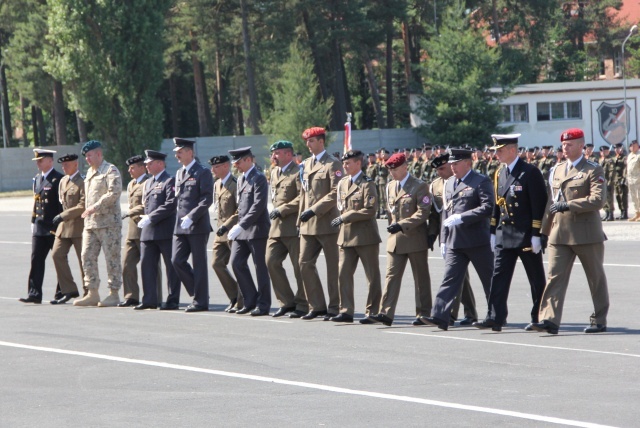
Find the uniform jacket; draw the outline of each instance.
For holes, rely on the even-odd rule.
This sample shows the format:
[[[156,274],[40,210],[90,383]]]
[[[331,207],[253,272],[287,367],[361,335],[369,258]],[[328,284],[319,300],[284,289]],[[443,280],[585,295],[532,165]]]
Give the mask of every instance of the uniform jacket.
[[[428,227],[428,235],[434,235],[438,236],[440,234],[441,222],[441,217],[443,206],[442,197],[444,189],[444,185],[445,181],[439,176],[429,185],[429,191],[432,196],[432,204],[429,216]]]
[[[268,184],[265,175],[254,167],[247,175],[241,176],[238,180],[237,199],[238,197],[238,225],[243,229],[236,239],[241,240],[245,240],[265,238],[269,236],[270,223],[268,211]]]
[[[491,223],[491,233],[496,234],[496,243],[506,249],[531,247],[531,236],[540,236],[540,228],[547,204],[547,195],[546,186],[541,172],[535,165],[526,163],[519,159],[514,166],[513,171],[509,174],[507,165],[502,165],[498,177],[496,197]]]
[[[441,240],[449,249],[470,248],[490,244],[490,221],[493,210],[494,200],[494,192],[491,180],[486,176],[477,173],[472,170],[454,190],[455,176],[450,177],[445,183],[444,198],[444,209],[442,218],[443,222],[453,214],[460,214],[462,218],[462,224],[447,228],[441,227]]]
[[[41,184],[40,182],[42,173],[38,173],[33,180],[34,203],[32,217],[31,221],[34,225],[33,236],[51,236],[56,230],[53,226],[53,218],[62,211],[62,206],[59,199],[59,186],[63,175],[53,168]]]
[[[157,180],[150,176],[143,184],[143,192],[142,199],[145,216],[147,214],[151,223],[141,230],[140,241],[146,241],[172,239],[173,235],[173,229],[175,222],[176,211],[175,190],[175,180],[164,170]]]
[[[403,187],[397,193],[397,181],[393,180],[389,182],[386,189],[388,210],[391,217],[391,223],[398,223],[402,228],[401,232],[389,235],[387,243],[387,251],[399,254],[405,254],[413,252],[424,251],[428,250],[427,231],[427,220],[431,207],[431,197],[426,183],[410,175]]]
[[[213,202],[213,177],[210,171],[196,161],[186,173],[182,167],[178,170],[175,180],[176,220],[174,230],[174,234],[207,234],[212,231],[210,221],[209,208]],[[187,230],[180,227],[183,216],[187,216],[194,222]]]
[[[623,184],[621,185],[626,185],[626,174],[627,170],[626,166],[627,162],[627,155],[621,155],[613,158],[613,168],[614,172],[613,177],[613,184],[618,185]]]
[[[60,214],[64,222],[59,224],[55,235],[60,238],[81,238],[84,227],[84,220],[81,216],[85,209],[85,198],[84,179],[78,170],[72,179],[67,175],[61,179],[59,189],[59,196],[63,211]]]
[[[85,229],[92,229],[122,226],[120,203],[119,199],[122,191],[122,184],[120,172],[115,166],[103,160],[96,170],[90,167],[85,178],[85,203],[87,208],[94,207],[97,212],[85,218]]]
[[[140,220],[140,216],[144,213],[144,208],[142,199],[145,182],[149,177],[146,173],[139,184],[136,179],[132,179],[129,183],[127,189],[129,207],[128,212],[129,223],[128,228],[127,239],[133,240],[140,239],[141,229],[136,226]]]
[[[599,211],[604,205],[606,201],[606,181],[602,167],[598,164],[588,161],[583,157],[576,167],[566,172],[567,161],[559,163],[554,170],[552,180],[552,199],[548,202],[563,201],[568,202],[569,210],[561,213],[551,214],[547,211],[543,220],[542,233],[549,236],[549,244],[570,245],[588,244],[602,242],[606,240]]]
[[[229,230],[237,223],[238,216],[237,213],[237,179],[231,174],[223,186],[222,180],[216,180],[214,184],[214,202],[217,212],[217,228],[224,226]],[[214,242],[228,242],[227,233],[226,233],[221,236],[215,236]]]
[[[632,185],[640,183],[640,150],[636,153],[630,153],[627,157],[627,176],[628,184]]]
[[[343,223],[340,228],[337,244],[343,247],[350,247],[377,244],[381,243],[376,218],[378,210],[378,202],[376,186],[372,179],[361,173],[353,184],[350,175],[344,178],[338,183],[337,201]]]
[[[313,157],[305,159],[302,165],[303,169],[301,173],[303,190],[300,199],[300,213],[308,209],[312,210],[316,215],[306,222],[297,221],[302,235],[313,235],[332,234],[338,231],[329,224],[334,219],[340,215],[336,205],[336,187],[344,173],[340,162],[326,151],[321,159],[317,161],[315,166],[311,167]]]
[[[281,168],[277,166],[272,169],[270,178],[272,203],[274,207],[279,210],[281,217],[274,219],[271,223],[269,234],[270,237],[290,237],[297,236],[296,225],[299,213],[300,205],[300,194],[302,189],[300,178],[300,165],[291,162],[284,173],[281,172]]]
[[[378,168],[377,163],[373,162],[375,163],[369,164],[366,167],[366,168],[365,172],[367,176],[371,178],[374,182],[374,184],[377,180]]]

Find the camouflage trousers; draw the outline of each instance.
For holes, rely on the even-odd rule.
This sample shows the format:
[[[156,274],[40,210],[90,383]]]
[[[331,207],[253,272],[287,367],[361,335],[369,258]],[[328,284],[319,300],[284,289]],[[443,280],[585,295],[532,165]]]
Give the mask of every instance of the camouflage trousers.
[[[122,283],[121,244],[121,227],[113,227],[111,228],[85,229],[83,232],[82,253],[81,257],[84,273],[84,284],[89,289],[98,289],[100,282],[98,267],[98,258],[101,248],[104,252],[106,261],[108,280],[108,288],[115,290],[120,290]]]
[[[615,186],[615,194],[617,203],[620,210],[627,212],[628,210],[628,189],[627,185],[616,183]]]

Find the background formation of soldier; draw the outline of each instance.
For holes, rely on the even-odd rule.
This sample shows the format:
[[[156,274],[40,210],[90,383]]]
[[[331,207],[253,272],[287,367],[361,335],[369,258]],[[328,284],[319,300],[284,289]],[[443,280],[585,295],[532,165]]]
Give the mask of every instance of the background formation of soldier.
[[[580,129],[569,129],[560,136],[561,147],[518,148],[518,134],[493,135],[493,145],[484,149],[432,146],[364,154],[357,150],[331,155],[325,148],[326,129],[314,126],[301,134],[312,156],[303,160],[289,141],[279,140],[270,147],[272,167],[266,176],[257,166],[250,147],[236,149],[209,159],[210,171],[194,157],[194,140],[174,138],[174,154],[181,166],[174,176],[166,170],[166,154],[151,149],[128,159],[128,212],[120,213],[121,172],[103,158],[101,142],[93,140],[84,144],[81,151],[90,166],[85,177],[78,172],[78,155],[68,154],[59,158],[64,175],[54,168],[54,150],[34,149],[38,172],[33,181],[32,260],[25,303],[42,303],[45,259],[51,250],[58,281],[52,305],[72,301],[75,306],[117,306],[145,310],[178,310],[182,285],[192,299],[185,312],[209,311],[207,248],[213,225],[209,216],[212,205],[217,219],[212,247],[212,267],[228,299],[227,312],[255,316],[270,315],[272,287],[279,307],[272,316],[352,323],[358,308],[354,296],[354,275],[358,263],[363,263],[368,293],[360,323],[392,325],[407,261],[413,274],[416,309],[413,326],[430,325],[446,330],[455,323],[461,302],[465,312],[460,324],[501,331],[507,320],[507,299],[517,259],[521,259],[530,284],[532,300],[530,322],[524,329],[558,334],[571,265],[578,256],[586,272],[594,304],[587,333],[605,332],[609,304],[606,277],[603,270],[604,236],[601,222],[613,220],[614,194],[622,220],[640,221],[640,158],[638,142],[634,140],[627,155],[622,144],[601,147],[597,158]],[[479,321],[468,270],[469,264],[478,272],[487,305],[487,316]],[[432,296],[428,251],[439,251],[445,262],[444,276]],[[382,281],[379,259],[380,237],[377,218],[387,219],[386,272]],[[67,254],[74,247],[82,274],[82,291],[71,274]],[[99,252],[105,253],[108,294],[100,298]],[[324,255],[327,281],[324,288],[316,267],[321,251]],[[160,269],[164,264],[167,296],[164,302]],[[289,258],[295,276],[289,279],[283,264]],[[549,257],[548,277],[541,260],[545,248]],[[122,253],[122,220],[129,222]],[[629,219],[629,195],[636,211]],[[138,282],[138,263],[141,267],[142,294]]]

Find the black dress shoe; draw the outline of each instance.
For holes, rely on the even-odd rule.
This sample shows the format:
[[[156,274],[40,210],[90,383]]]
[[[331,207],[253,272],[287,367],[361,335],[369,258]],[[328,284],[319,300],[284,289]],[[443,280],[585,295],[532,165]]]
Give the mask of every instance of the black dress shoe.
[[[365,318],[360,319],[357,321],[361,324],[366,325],[375,324],[378,322],[373,320],[369,317],[365,317]]]
[[[299,310],[294,310],[296,311],[291,312],[288,314],[289,318],[300,318],[307,314],[307,312]]]
[[[143,304],[139,304],[134,307],[134,310],[142,310],[153,309],[153,310],[157,309],[157,307],[156,305],[152,305],[141,303]]]
[[[377,322],[384,324],[386,326],[391,326],[393,322],[393,319],[383,314],[377,314],[373,316],[369,318],[371,318]]]
[[[236,311],[236,313],[241,315],[249,313],[256,308],[254,307],[256,306],[250,307],[246,307],[246,306]]]
[[[462,319],[459,324],[461,326],[467,326],[472,325],[479,320],[473,318],[467,317],[466,317]]]
[[[254,308],[256,309],[251,310],[250,315],[253,316],[264,316],[269,315],[269,311],[267,310],[262,310],[258,308]]]
[[[595,333],[606,332],[606,325],[598,324],[592,324],[591,326],[584,329],[584,333]]]
[[[447,331],[449,326],[448,322],[442,321],[434,317],[420,317],[419,319],[422,323],[426,325],[435,326],[442,330]]]
[[[59,298],[55,300],[50,301],[50,304],[64,304],[70,300],[74,298],[80,297],[78,293],[66,293],[68,294],[64,294]]]
[[[41,304],[41,298],[39,299],[33,296],[29,296],[28,298],[20,298],[19,301],[24,303],[28,303]]]
[[[160,310],[178,310],[179,308],[179,304],[175,303],[162,303],[160,307]]]
[[[118,304],[117,306],[120,307],[125,307],[136,306],[140,304],[140,303],[138,300],[130,298],[129,298],[124,301]]]
[[[545,332],[549,334],[558,334],[559,327],[556,325],[547,320],[543,320],[542,322],[535,323],[531,323],[531,327],[536,331],[541,332]]]
[[[301,319],[306,320],[311,320],[317,318],[317,317],[326,315],[328,313],[325,311],[311,311],[301,317]]]
[[[471,325],[473,326],[480,329],[486,329],[491,328],[493,332],[494,331],[498,332],[502,331],[502,325],[491,319],[486,319],[484,320],[479,322],[475,322]]]
[[[533,322],[528,324],[524,327],[525,332],[526,331],[533,331],[534,329],[533,330],[533,325],[534,323]]]
[[[333,317],[335,317],[339,314],[332,313],[327,312],[324,317],[323,320],[324,321],[328,321]]]
[[[294,311],[295,309],[295,307],[281,307],[271,316],[276,317],[281,317],[285,315],[290,312]]]
[[[233,314],[233,313],[237,313],[238,310],[240,310],[236,307],[232,307],[224,310],[227,312]]]
[[[331,317],[329,321],[337,322],[348,323],[352,323],[353,321],[353,316],[350,315],[346,313],[341,313],[336,316]]]
[[[209,309],[208,307],[190,304],[185,310],[186,313],[208,311]]]
[[[225,309],[224,311],[226,312],[230,312],[234,307],[237,301],[237,299],[232,299],[229,304]],[[233,313],[236,311],[234,310],[232,313]]]
[[[413,326],[424,326],[424,324],[419,320],[421,319],[417,318],[413,320],[412,323]],[[452,321],[450,321],[450,326],[451,324]]]

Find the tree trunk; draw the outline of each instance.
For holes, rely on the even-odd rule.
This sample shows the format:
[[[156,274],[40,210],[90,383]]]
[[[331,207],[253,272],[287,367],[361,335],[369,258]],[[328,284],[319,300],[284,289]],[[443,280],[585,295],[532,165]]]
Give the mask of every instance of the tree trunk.
[[[79,143],[83,144],[84,143],[88,141],[88,136],[86,127],[86,123],[82,118],[79,111],[76,111],[76,120],[79,138]]]
[[[56,140],[56,145],[60,146],[63,145],[67,145],[66,126],[66,121],[64,104],[62,83],[60,81],[54,80],[53,86],[54,110],[54,125]]]
[[[415,85],[417,90],[422,91],[422,80],[420,70],[420,64],[421,60],[420,55],[420,39],[418,35],[418,31],[412,29],[421,25],[417,23],[415,18],[412,19],[412,24],[409,28],[409,43],[412,77],[413,77],[412,81]]]
[[[39,140],[41,146],[46,146],[47,144],[47,136],[42,109],[40,107],[36,107],[36,119],[38,128]]]
[[[7,83],[5,71],[5,66],[0,64],[0,103],[2,103],[0,109],[2,113],[2,117],[0,121],[2,128],[2,136],[4,143],[7,147],[10,147],[11,141],[11,136],[13,135],[11,123],[11,116],[8,101],[8,96]]]
[[[239,103],[236,107],[237,132],[237,135],[241,136],[245,135],[244,126],[244,122],[242,106]]]
[[[387,118],[387,128],[395,128],[394,115],[393,83],[393,22],[390,18],[387,23],[386,46],[386,96]]]
[[[172,74],[169,79],[170,94],[171,112],[171,123],[172,135],[176,136],[180,135],[179,122],[179,105],[177,95],[177,91],[175,78]]]
[[[196,100],[199,128],[199,136],[210,136],[210,130],[209,121],[207,115],[205,89],[205,82],[202,68],[203,68],[202,64],[198,58],[196,52],[199,50],[197,42],[193,36],[191,33],[192,38],[190,43],[192,52],[191,56],[194,75],[194,81],[196,96]]]
[[[37,108],[34,104],[31,107],[31,117],[32,127],[33,133],[34,147],[38,147],[40,144],[40,140],[38,131],[37,114]]]
[[[500,45],[500,29],[499,25],[497,9],[496,0],[492,0],[492,13],[493,27],[494,37],[498,46]]]
[[[384,117],[382,113],[381,105],[378,86],[375,77],[372,62],[369,54],[365,51],[364,55],[366,70],[367,79],[371,93],[375,112],[376,116],[376,120],[379,128],[384,128]]]
[[[251,44],[248,23],[248,16],[246,4],[246,0],[240,0],[242,24],[243,47],[244,51],[248,90],[249,94],[250,112],[250,116],[249,120],[253,135],[260,135],[261,131],[258,124],[261,122],[261,117],[253,68],[251,54]]]
[[[26,118],[26,109],[29,103],[30,102],[21,95],[20,96],[20,107],[21,119],[22,133],[23,147],[29,147],[27,131],[28,126]]]
[[[323,101],[327,101],[330,97],[329,89],[328,88],[326,75],[324,71],[318,50],[315,34],[313,28],[310,24],[308,11],[304,10],[302,14],[303,20],[307,35],[311,51],[314,66],[314,70],[318,79],[321,94]]]

